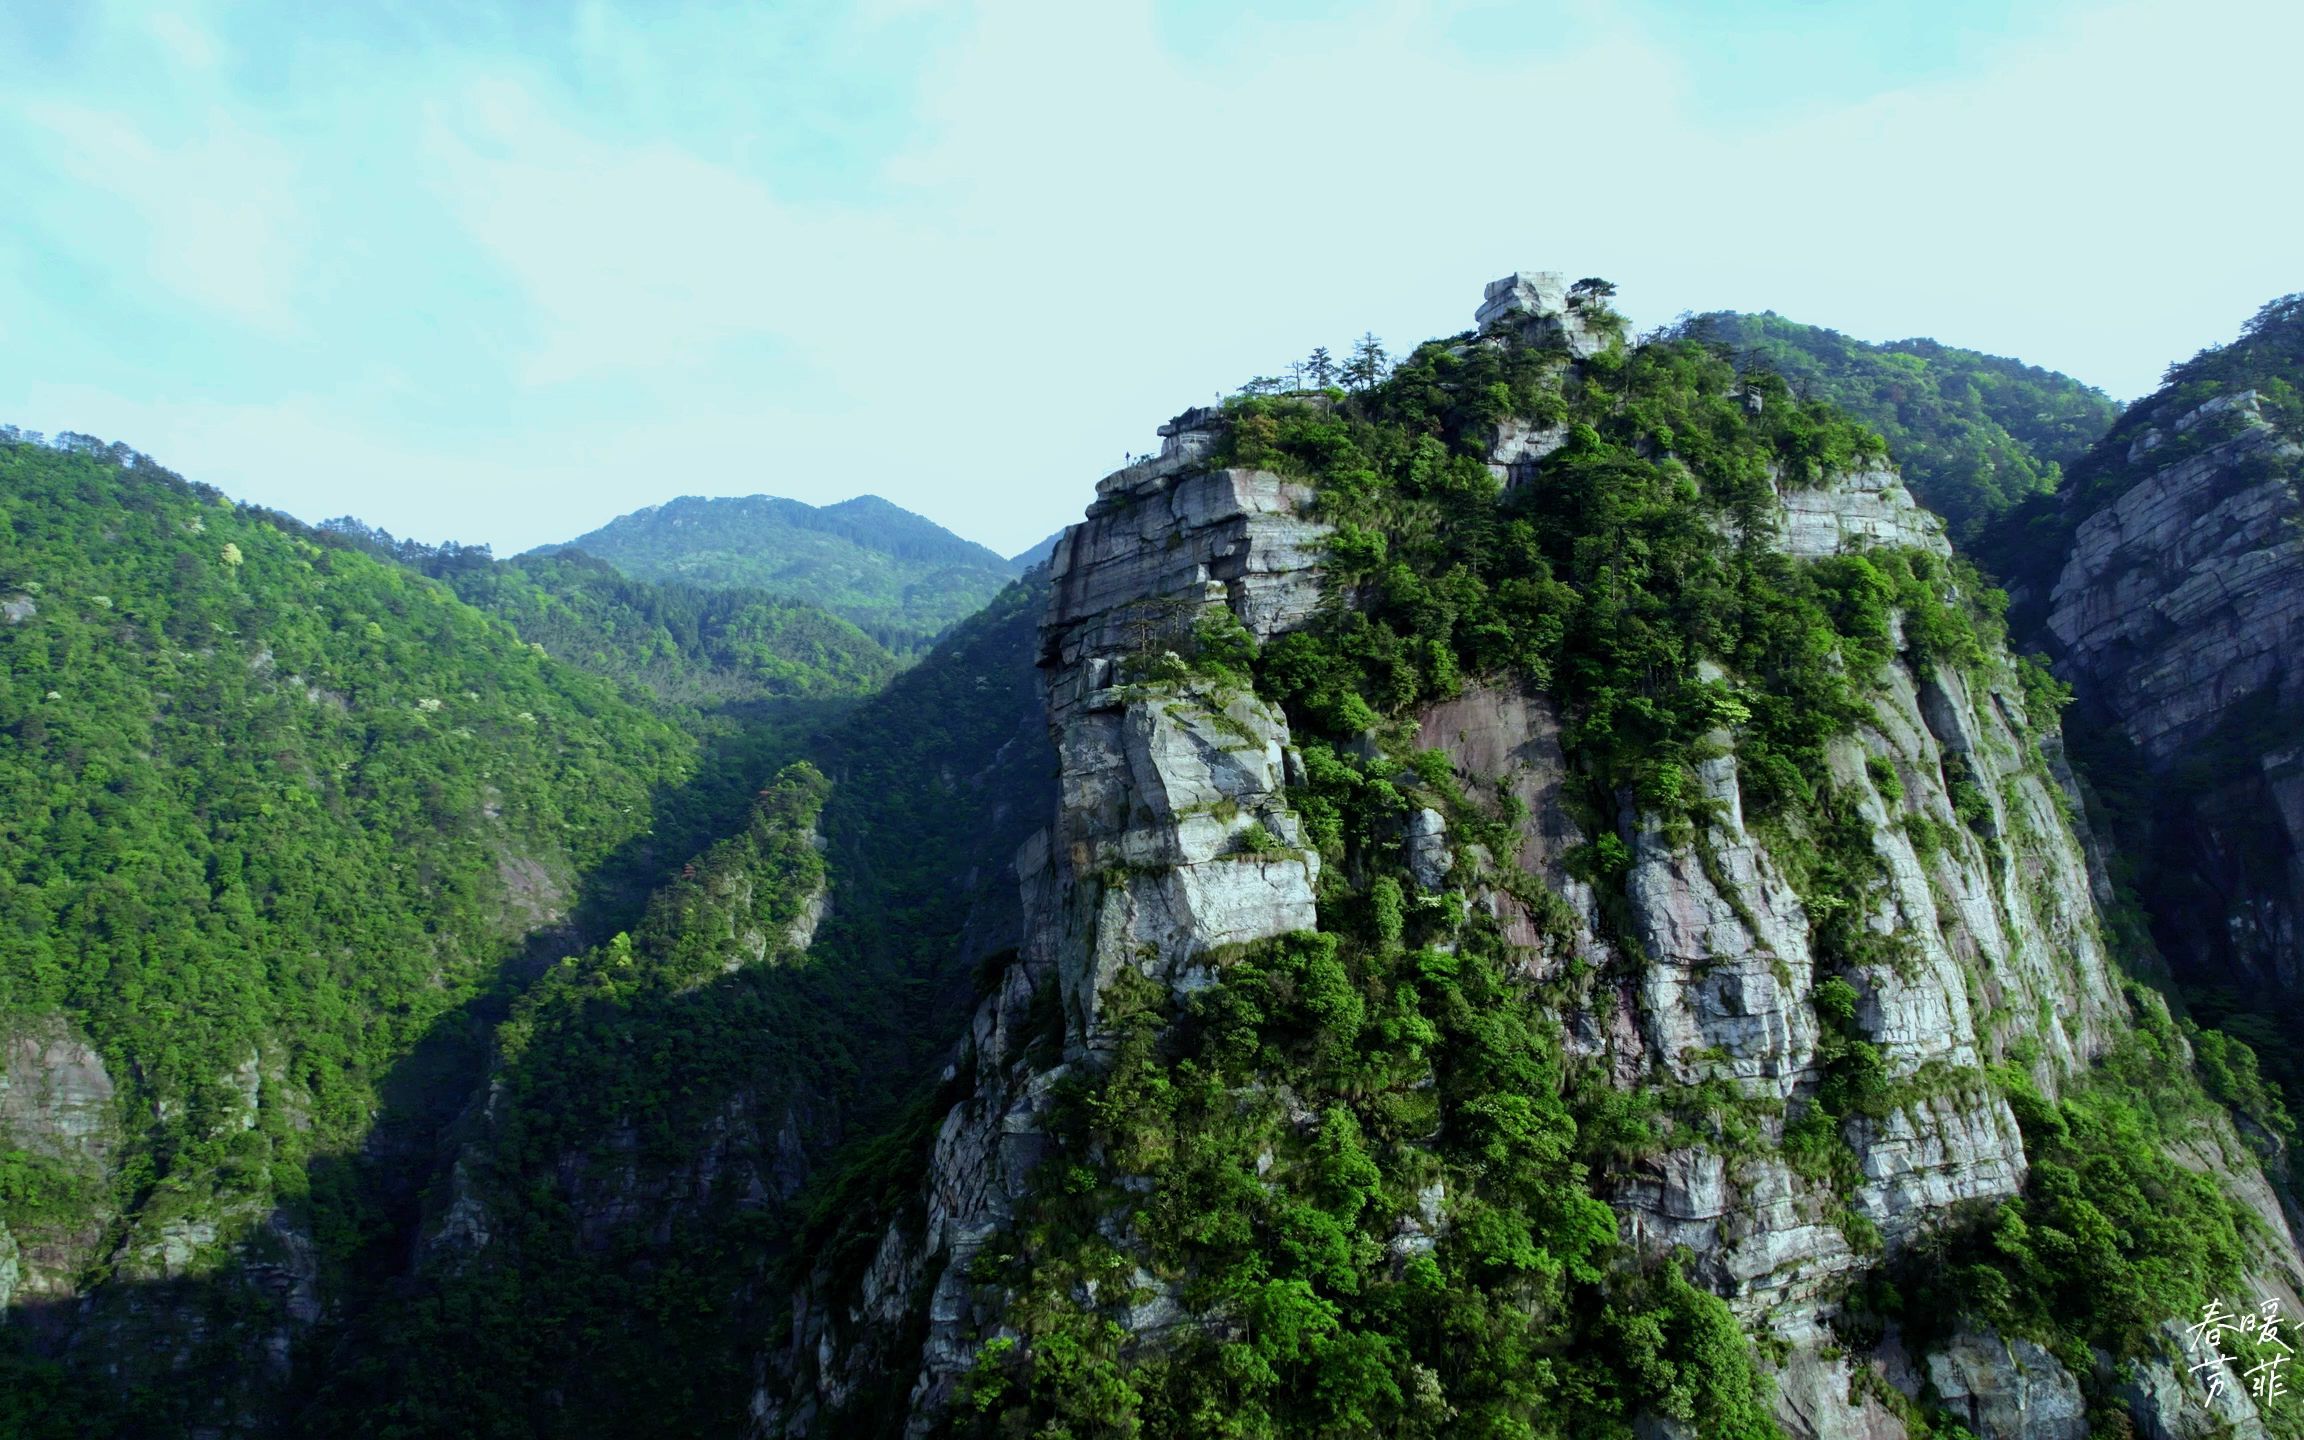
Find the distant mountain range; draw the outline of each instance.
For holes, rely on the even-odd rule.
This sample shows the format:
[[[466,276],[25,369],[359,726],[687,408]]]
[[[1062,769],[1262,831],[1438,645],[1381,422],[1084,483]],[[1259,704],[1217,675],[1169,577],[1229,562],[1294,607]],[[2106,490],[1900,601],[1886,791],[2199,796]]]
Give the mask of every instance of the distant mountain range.
[[[940,632],[979,609],[1026,567],[877,496],[865,495],[822,508],[777,496],[682,497],[619,517],[563,546],[540,547],[545,552],[572,548],[603,559],[633,578],[717,588],[745,587],[814,604],[847,619],[897,654],[919,653]]]

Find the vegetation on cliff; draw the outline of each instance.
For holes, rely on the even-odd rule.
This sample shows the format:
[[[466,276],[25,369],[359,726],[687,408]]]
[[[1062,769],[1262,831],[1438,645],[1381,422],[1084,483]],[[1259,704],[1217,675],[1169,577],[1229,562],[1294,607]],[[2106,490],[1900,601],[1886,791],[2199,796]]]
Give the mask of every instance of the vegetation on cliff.
[[[995,1436],[1632,1435],[1643,1416],[1664,1416],[1708,1437],[1776,1434],[1752,1345],[1721,1301],[1684,1280],[1678,1261],[1637,1264],[1599,1195],[1614,1165],[1661,1148],[1671,1102],[1571,1064],[1560,1025],[1602,977],[1579,955],[1541,984],[1517,967],[1495,921],[1411,880],[1406,821],[1428,804],[1496,864],[1522,817],[1500,798],[1464,795],[1443,756],[1415,749],[1410,713],[1475,679],[1507,678],[1547,690],[1561,709],[1576,814],[1593,840],[1575,859],[1611,929],[1629,857],[1618,832],[1635,817],[1694,835],[1714,819],[1692,773],[1732,733],[1750,822],[1789,862],[1814,915],[1827,1080],[1788,1133],[1828,1182],[1844,1176],[1842,1124],[1902,1104],[1856,1020],[1846,976],[1894,962],[1893,944],[1858,919],[1882,863],[1823,765],[1824,742],[1856,724],[1896,643],[1918,663],[2004,668],[1999,598],[1967,566],[1915,549],[1794,561],[1771,546],[1777,486],[1813,485],[1882,455],[1877,434],[1696,342],[1672,338],[1568,364],[1560,353],[1482,343],[1429,344],[1362,396],[1250,398],[1234,403],[1226,459],[1311,479],[1330,524],[1327,581],[1354,602],[1263,648],[1215,614],[1187,641],[1185,686],[1252,685],[1285,706],[1305,767],[1292,799],[1322,857],[1321,931],[1251,946],[1188,1000],[1124,972],[1104,998],[1109,1061],[1068,1071],[1029,1209],[977,1267],[1016,1333],[985,1347],[952,1423],[958,1433]],[[2251,1223],[2236,1202],[2164,1157],[2169,1130],[2123,1122],[2128,1107],[2207,1103],[2171,1041],[2150,1076],[2115,1065],[2026,1121],[2036,1178],[1989,1243],[1961,1255],[1970,1290],[1933,1292],[1945,1324],[1962,1313],[2071,1344],[2135,1345],[2146,1316],[2168,1319],[2238,1275]],[[1484,463],[1499,421],[1566,427],[1566,444],[1508,491]],[[1571,912],[1506,862],[1502,881],[1567,955]],[[1114,1316],[1162,1313],[1201,1318],[1149,1338]],[[1734,1145],[1735,1101],[1715,1096],[1718,1143]],[[2053,681],[2008,673],[2053,713]],[[2137,1206],[2156,1207],[2149,1229],[2112,1231]]]
[[[1881,434],[1915,496],[1948,519],[1954,537],[1966,543],[1999,515],[2031,497],[2055,492],[2062,475],[2113,423],[2121,408],[2101,392],[2069,377],[2012,360],[1916,338],[1874,345],[1769,313],[1714,312],[1685,318],[1674,329],[1680,336],[1727,347],[1741,368],[1764,369],[1779,375],[1804,399],[1831,403]]]

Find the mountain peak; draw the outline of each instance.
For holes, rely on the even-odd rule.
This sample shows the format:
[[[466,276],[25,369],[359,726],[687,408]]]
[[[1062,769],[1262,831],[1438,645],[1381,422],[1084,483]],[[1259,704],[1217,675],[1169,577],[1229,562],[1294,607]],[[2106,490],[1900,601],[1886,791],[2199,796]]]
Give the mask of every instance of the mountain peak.
[[[979,608],[1019,571],[1008,559],[878,495],[865,494],[821,507],[785,497],[757,494],[745,496],[684,496],[630,512],[555,549],[577,549],[606,560],[635,579],[677,580],[712,588],[752,587],[821,606],[847,618],[899,653],[916,651],[948,626]]]

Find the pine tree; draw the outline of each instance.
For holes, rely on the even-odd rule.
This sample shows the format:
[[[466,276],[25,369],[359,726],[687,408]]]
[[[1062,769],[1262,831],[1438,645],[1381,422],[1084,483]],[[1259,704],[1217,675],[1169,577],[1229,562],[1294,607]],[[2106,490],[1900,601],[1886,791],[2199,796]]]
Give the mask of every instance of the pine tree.
[[[1387,376],[1390,366],[1389,356],[1373,332],[1365,332],[1355,345],[1351,358],[1344,363],[1342,374],[1347,387],[1356,390],[1366,390],[1372,388]]]

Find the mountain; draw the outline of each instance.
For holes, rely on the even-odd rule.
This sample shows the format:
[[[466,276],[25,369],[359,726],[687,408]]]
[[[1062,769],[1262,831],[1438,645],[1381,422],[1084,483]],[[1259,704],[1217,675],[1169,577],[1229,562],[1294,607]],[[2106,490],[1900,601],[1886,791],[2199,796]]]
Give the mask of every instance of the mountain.
[[[2304,1025],[2295,998],[2304,987],[2304,672],[2304,515],[2297,499],[2304,461],[2304,296],[2268,303],[2234,341],[2172,368],[2162,389],[2131,407],[2107,437],[2071,467],[2062,490],[2016,511],[1988,538],[1995,562],[2012,579],[2014,621],[2077,692],[2071,728],[2087,777],[2114,820],[2115,858],[2157,945],[2202,1010],[2252,1038],[2293,1098],[2304,1102]]]
[[[1875,1435],[2191,1433],[2183,1320],[2220,1292],[2293,1296],[2300,1265],[2285,1217],[2224,1101],[2284,1129],[2276,1098],[2213,1095],[2185,1025],[2112,954],[2058,745],[2056,683],[2006,651],[1993,598],[1901,485],[1876,434],[1688,340],[1629,346],[1594,288],[1523,275],[1491,286],[1480,333],[1428,345],[1365,394],[1254,398],[1171,421],[1164,455],[1113,475],[1055,553],[1040,658],[1059,762],[1057,803],[1018,863],[1026,909],[1015,955],[985,974],[932,1147],[890,1151],[796,1289],[751,1407],[754,1435]],[[2261,1423],[2236,1387],[2218,1397],[2223,1422]]]
[[[631,931],[564,962],[521,1000],[498,1036],[486,1110],[466,1128],[450,1182],[435,1204],[408,1292],[332,1345],[298,1433],[348,1433],[387,1414],[402,1435],[695,1434],[731,1430],[752,1386],[758,1334],[778,1323],[787,1298],[763,1277],[836,1225],[861,1162],[834,1158],[844,1140],[865,1157],[915,1149],[977,968],[1011,942],[1021,912],[1008,859],[1041,818],[1053,767],[1032,667],[1046,588],[1016,582],[761,791],[748,826],[688,864]]]
[[[1058,530],[1026,550],[1011,557],[1009,563],[1020,572],[1035,568],[1048,562],[1057,543],[1062,537],[1063,531]]]
[[[464,602],[513,624],[523,638],[584,669],[641,687],[663,705],[714,708],[877,690],[900,668],[894,657],[855,626],[815,606],[744,588],[714,588],[634,580],[603,561],[572,548],[497,562],[484,547],[423,546],[342,516],[320,527],[449,585]]]
[[[1741,369],[1759,365],[1783,377],[1803,398],[1831,403],[1881,433],[1913,494],[1948,520],[1954,539],[1968,541],[1991,520],[2028,497],[2055,491],[2061,474],[2110,428],[2120,408],[2100,391],[2062,374],[1921,338],[1874,345],[1776,315],[1713,312],[1683,319],[1676,334],[1729,349]]]
[[[70,435],[48,447],[8,431],[0,439],[0,1203],[0,1393],[0,1431],[74,1433],[119,1400],[162,1430],[222,1421],[282,1382],[294,1344],[406,1241],[434,1135],[469,1094],[492,1005],[538,959],[619,918],[616,899],[662,877],[650,830],[681,810],[702,761],[698,741],[609,682],[552,659],[439,584],[174,476],[133,452]],[[56,1357],[97,1358],[114,1381],[97,1388],[64,1385]]]
[[[1,1009],[0,1275],[19,1292],[0,1340],[0,1433],[459,1436],[1295,1436],[1893,1437],[2304,1435],[2304,1409],[2241,1378],[2277,1347],[2229,1329],[2226,1385],[2204,1391],[2189,1326],[2211,1300],[2304,1313],[2287,1169],[2279,1030],[2202,991],[2155,941],[2136,822],[2195,824],[2172,788],[2122,789],[2111,701],[2135,685],[2017,656],[2073,593],[2060,579],[2134,484],[2090,469],[2118,443],[2226,467],[2208,514],[2274,527],[2203,571],[2246,593],[2289,497],[2278,315],[2141,417],[1979,533],[2017,595],[1996,592],[1906,487],[1882,434],[1764,363],[1681,333],[1630,342],[1601,282],[1525,273],[1491,284],[1475,325],[1344,391],[1252,394],[1169,421],[1161,453],[1102,479],[1079,525],[901,671],[844,622],[784,596],[632,579],[572,551],[507,561],[234,508],[124,452],[28,446],[0,502],[3,727],[4,824],[0,996],[59,980],[61,998]],[[531,920],[503,855],[534,856],[569,898]],[[165,956],[240,925],[251,959]],[[62,740],[28,698],[97,708]],[[84,1304],[39,1289],[71,1243]]]
[[[599,557],[634,578],[718,587],[747,587],[822,607],[855,623],[873,638],[900,654],[916,654],[938,633],[978,609],[1019,571],[1010,561],[876,496],[863,496],[821,508],[785,498],[753,496],[738,498],[684,497],[620,517],[564,546]]]

